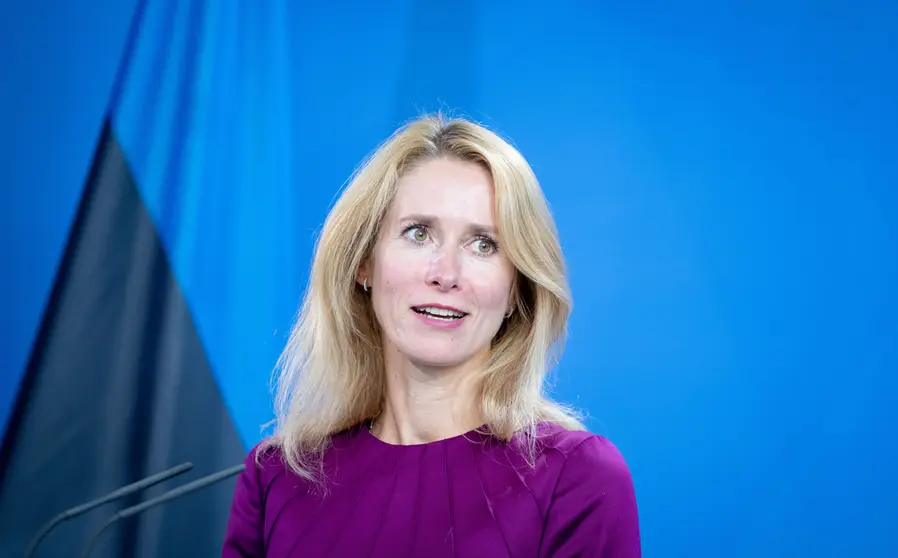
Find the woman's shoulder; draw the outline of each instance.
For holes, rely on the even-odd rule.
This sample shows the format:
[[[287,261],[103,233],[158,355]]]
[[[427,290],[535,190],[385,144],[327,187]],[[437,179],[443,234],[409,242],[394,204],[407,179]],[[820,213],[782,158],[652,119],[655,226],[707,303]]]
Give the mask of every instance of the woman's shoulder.
[[[246,464],[253,463],[259,466],[275,463],[280,463],[284,461],[284,456],[281,444],[274,438],[264,438],[251,447],[245,458]]]
[[[582,445],[616,451],[616,449],[610,440],[604,436],[587,430],[570,429],[556,423],[543,421],[537,425],[535,431],[535,438],[542,447],[560,452],[567,455],[577,450]]]
[[[536,447],[539,455],[556,454],[558,466],[571,475],[581,471],[612,478],[617,477],[627,480],[630,476],[628,465],[618,447],[605,436],[584,430],[572,430],[554,423],[544,422],[536,428]]]
[[[254,476],[258,484],[269,485],[280,477],[290,477],[298,480],[302,478],[291,468],[286,455],[287,450],[278,437],[272,436],[263,439],[252,446],[245,457],[246,472]],[[359,428],[355,427],[338,432],[331,436],[324,452],[325,462],[334,449],[346,449],[352,447],[357,441]]]
[[[256,484],[264,486],[268,485],[279,476],[286,473],[289,468],[285,459],[282,446],[274,439],[266,438],[256,443],[246,454],[244,458],[245,469],[243,475]]]

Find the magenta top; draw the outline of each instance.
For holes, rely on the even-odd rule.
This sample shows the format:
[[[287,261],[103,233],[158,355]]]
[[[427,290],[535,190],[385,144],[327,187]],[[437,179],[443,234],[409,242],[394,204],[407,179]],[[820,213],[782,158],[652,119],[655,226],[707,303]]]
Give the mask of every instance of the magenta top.
[[[262,456],[262,467],[255,465],[256,448],[247,456],[246,469],[237,480],[222,557],[420,557],[573,557],[638,558],[641,554],[637,507],[630,471],[620,453],[607,439],[589,433],[568,431],[553,425],[545,425],[534,466],[530,466],[516,449],[476,431],[428,444],[401,446],[379,441],[364,424],[336,436],[325,455],[325,470],[328,476],[327,492],[311,491],[308,483],[288,470],[275,449]]]

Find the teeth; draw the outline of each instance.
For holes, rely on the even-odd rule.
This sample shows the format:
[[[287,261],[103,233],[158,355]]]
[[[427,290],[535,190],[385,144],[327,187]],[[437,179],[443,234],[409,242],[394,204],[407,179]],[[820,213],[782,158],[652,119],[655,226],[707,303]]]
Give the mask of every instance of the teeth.
[[[442,318],[451,318],[456,319],[464,317],[464,314],[450,310],[445,309],[441,308],[427,307],[420,307],[415,309],[420,313],[425,313],[434,316]]]

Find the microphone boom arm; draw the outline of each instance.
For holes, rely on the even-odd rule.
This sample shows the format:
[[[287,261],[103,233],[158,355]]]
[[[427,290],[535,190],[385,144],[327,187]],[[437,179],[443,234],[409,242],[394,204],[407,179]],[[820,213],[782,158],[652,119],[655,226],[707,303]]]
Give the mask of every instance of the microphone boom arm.
[[[88,557],[101,535],[111,526],[119,520],[139,514],[148,509],[177,498],[243,472],[245,468],[245,464],[240,464],[191,482],[166,492],[159,496],[124,509],[112,515],[88,541],[81,553],[82,558]]]

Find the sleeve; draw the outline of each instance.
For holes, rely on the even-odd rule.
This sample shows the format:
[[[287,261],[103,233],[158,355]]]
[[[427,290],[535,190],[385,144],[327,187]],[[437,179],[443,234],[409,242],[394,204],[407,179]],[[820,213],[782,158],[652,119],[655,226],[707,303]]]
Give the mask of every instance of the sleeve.
[[[612,443],[600,436],[590,436],[579,444],[568,456],[560,474],[547,515],[540,556],[555,558],[577,557],[582,558],[641,558],[641,543],[635,491],[630,471],[623,457]]]
[[[263,533],[263,507],[259,465],[256,462],[256,453],[258,448],[254,448],[245,459],[245,469],[238,477],[235,487],[222,552],[222,558],[262,558],[264,554]]]

